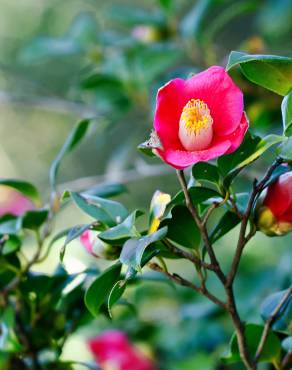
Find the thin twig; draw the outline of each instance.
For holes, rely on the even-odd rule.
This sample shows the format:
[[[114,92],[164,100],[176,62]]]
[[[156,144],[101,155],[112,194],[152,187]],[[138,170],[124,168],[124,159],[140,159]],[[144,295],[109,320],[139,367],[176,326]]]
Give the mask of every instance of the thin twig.
[[[264,328],[259,345],[258,346],[255,358],[256,361],[258,361],[261,355],[268,337],[269,332],[279,313],[286,303],[291,296],[292,292],[292,288],[291,286],[283,296],[279,303],[275,308],[271,315],[266,322]]]
[[[222,301],[216,297],[205,288],[207,287],[200,287],[195,284],[175,273],[171,273],[166,271],[161,267],[157,264],[151,262],[146,265],[153,270],[161,273],[168,277],[171,280],[177,284],[182,286],[187,287],[197,292],[202,294],[208,298],[217,305],[224,309],[226,309],[226,304]]]
[[[237,271],[239,266],[239,264],[244,247],[253,235],[252,232],[247,238],[245,236],[248,223],[254,204],[256,200],[264,189],[267,182],[270,178],[274,171],[283,161],[281,158],[278,158],[272,165],[268,170],[262,180],[258,183],[256,179],[254,180],[253,185],[253,189],[250,196],[245,212],[242,219],[236,251],[234,258],[232,262],[230,271],[227,277],[226,286],[229,287],[231,286],[234,280]]]
[[[181,249],[173,245],[169,240],[165,239],[163,242],[170,251],[174,254],[190,261],[196,265],[200,267],[203,267],[207,269],[212,271],[216,271],[217,267],[212,264],[207,263],[203,261],[195,255]]]

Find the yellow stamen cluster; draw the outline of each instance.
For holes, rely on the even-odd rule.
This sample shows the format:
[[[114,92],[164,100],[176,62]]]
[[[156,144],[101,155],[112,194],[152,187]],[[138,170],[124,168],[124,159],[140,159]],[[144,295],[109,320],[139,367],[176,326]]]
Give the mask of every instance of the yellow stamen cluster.
[[[211,126],[213,122],[213,118],[211,116],[210,111],[206,103],[199,99],[190,99],[184,107],[180,119],[180,125],[183,124],[187,130],[188,136],[193,134],[197,135],[202,129],[206,129],[207,127]]]

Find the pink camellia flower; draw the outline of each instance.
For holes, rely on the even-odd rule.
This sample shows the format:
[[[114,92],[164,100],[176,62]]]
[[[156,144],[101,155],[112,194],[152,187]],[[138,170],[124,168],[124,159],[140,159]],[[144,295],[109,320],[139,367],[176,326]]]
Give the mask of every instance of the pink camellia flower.
[[[89,340],[88,343],[90,349],[94,356],[97,363],[101,368],[103,370],[155,370],[153,362],[129,341],[125,333],[117,330],[110,330],[112,331],[107,331],[96,337]]]
[[[164,161],[177,169],[182,169],[201,161],[206,161],[234,151],[239,147],[248,128],[248,121],[243,109],[243,95],[241,91],[235,84],[223,68],[218,66],[214,66],[186,80],[177,78],[169,82],[158,91],[154,121],[154,139],[156,143],[154,153],[160,156]]]
[[[16,216],[20,216],[26,212],[26,211],[31,210],[35,208],[31,201],[16,190],[7,186],[0,185],[0,217],[6,214],[10,214]]]
[[[282,175],[273,183],[268,188],[265,197],[257,211],[257,225],[259,230],[270,236],[283,235],[292,230],[292,172],[287,172]]]

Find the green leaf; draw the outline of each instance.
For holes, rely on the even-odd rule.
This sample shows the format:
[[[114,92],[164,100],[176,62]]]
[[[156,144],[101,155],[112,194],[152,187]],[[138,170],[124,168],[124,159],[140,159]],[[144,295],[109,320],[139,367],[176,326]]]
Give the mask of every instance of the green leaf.
[[[170,195],[157,190],[154,194],[151,201],[149,215],[150,213],[149,222],[149,234],[153,233],[153,232],[157,231],[158,228],[160,224],[160,222],[166,210],[167,205],[170,203],[171,199]]]
[[[264,346],[263,351],[259,359],[260,362],[274,362],[278,360],[281,353],[281,343],[277,336],[273,332],[269,332],[267,339]],[[247,344],[247,348],[249,352],[252,356],[255,356],[258,345],[259,344],[264,327],[262,325],[252,324],[247,324],[245,328],[245,333]],[[231,340],[229,353],[221,359],[227,364],[241,361],[238,345],[236,334],[234,333]]]
[[[166,236],[167,232],[167,227],[163,227],[156,232],[149,235],[138,238],[129,239],[124,245],[120,256],[120,260],[122,263],[127,265],[138,271],[141,269],[143,256],[146,249],[149,246],[153,243],[158,241],[162,239]]]
[[[51,242],[50,244],[54,243],[58,239],[67,235],[64,243],[60,252],[60,260],[62,263],[65,255],[67,245],[72,241],[80,236],[93,225],[91,224],[87,224],[85,225],[81,225],[75,226],[72,228],[68,230],[63,231],[56,236]]]
[[[85,119],[77,123],[77,124],[70,133],[58,154],[54,160],[51,166],[50,171],[50,184],[53,190],[57,189],[56,188],[56,179],[61,162],[64,156],[73,150],[74,148],[81,140],[85,135],[87,131],[90,121],[89,119]]]
[[[292,134],[292,91],[287,95],[285,96],[282,102],[281,106],[283,123],[284,133],[287,136],[291,136]]]
[[[122,204],[115,201],[110,200],[85,194],[81,195],[79,193],[71,192],[71,197],[77,206],[84,212],[96,220],[101,222],[111,227],[116,225],[124,220],[128,216],[128,212],[126,208]]]
[[[277,149],[277,151],[278,155],[284,159],[285,161],[290,162],[292,161],[292,139],[290,136],[287,140],[280,145]]]
[[[226,68],[227,71],[236,66],[240,65],[242,72],[250,81],[276,93],[283,96],[288,94],[292,87],[292,58],[272,55],[251,55],[240,52],[232,51],[229,58]]]
[[[37,189],[31,184],[25,181],[14,179],[0,179],[0,185],[5,185],[13,188],[21,193],[26,197],[30,199],[37,204],[41,203],[40,202],[40,197]]]
[[[282,342],[282,348],[287,352],[292,352],[292,336],[288,336],[290,337],[286,337]]]
[[[239,224],[241,220],[240,219],[236,214],[236,213],[230,211],[226,211],[217,224],[210,236],[211,242],[214,243],[230,231]]]
[[[23,217],[23,221],[22,224],[23,228],[34,230],[36,230],[40,228],[46,220],[48,216],[48,210],[44,209],[37,209],[39,210],[35,210],[27,211]]]
[[[4,256],[15,252],[19,250],[21,245],[21,241],[17,236],[13,235],[9,235],[9,237],[5,242],[2,248],[2,255],[4,255]]]
[[[206,162],[199,162],[192,167],[192,174],[193,176],[197,181],[202,180],[217,184],[218,184],[220,179],[220,175],[217,167],[216,166]]]
[[[5,234],[12,235],[17,235],[20,230],[22,226],[22,218],[20,217],[11,217],[7,218],[2,218],[0,222],[0,234],[5,235]]]
[[[266,151],[272,146],[281,142],[284,140],[284,137],[276,135],[269,135],[261,139],[260,137],[254,136],[247,134],[242,144],[234,153],[223,156],[218,159],[218,166],[221,173],[224,177],[224,185],[227,189],[234,179],[241,170],[246,166],[250,164],[256,160]]]
[[[99,185],[83,193],[96,196],[103,198],[108,198],[116,196],[126,192],[127,190],[126,186],[122,184],[116,183],[111,183],[113,184]]]
[[[113,306],[122,296],[125,291],[126,287],[126,281],[124,280],[120,280],[118,281],[117,281],[110,292],[107,303],[108,311],[111,318],[112,316],[112,312],[111,310]]]
[[[219,193],[216,191],[212,189],[204,187],[199,186],[197,187],[190,187],[189,189],[189,193],[192,200],[195,205],[197,205],[204,202],[208,200],[208,199],[221,197]],[[185,201],[185,199],[183,191],[179,191],[174,197],[170,203],[169,206],[175,206],[173,205],[183,204]]]
[[[292,334],[292,293],[286,301],[286,302],[282,307],[277,316],[274,322],[273,327],[274,330],[282,331]],[[262,318],[266,321],[273,313],[273,312],[280,302],[285,294],[287,293],[287,289],[273,294],[267,297],[264,301],[261,307],[261,314]]]
[[[172,217],[168,218],[163,221],[162,225],[168,227],[167,238],[179,245],[187,248],[196,249],[199,247],[200,241],[201,239],[199,230],[194,220],[186,206],[181,205],[177,205],[171,210]]]
[[[10,352],[8,353],[18,352],[22,351],[23,348],[16,335],[14,329],[15,321],[13,308],[9,305],[0,315],[0,352]]]
[[[110,244],[118,245],[124,243],[126,239],[132,238],[139,237],[140,235],[136,228],[135,224],[136,218],[142,215],[142,211],[137,210],[132,213],[121,223],[105,231],[100,233],[98,236],[100,239]]]
[[[102,305],[108,298],[111,291],[113,287],[120,278],[121,269],[121,265],[122,264],[118,263],[113,265],[106,270],[93,281],[86,291],[85,296],[85,303],[88,309],[93,316],[97,316]]]

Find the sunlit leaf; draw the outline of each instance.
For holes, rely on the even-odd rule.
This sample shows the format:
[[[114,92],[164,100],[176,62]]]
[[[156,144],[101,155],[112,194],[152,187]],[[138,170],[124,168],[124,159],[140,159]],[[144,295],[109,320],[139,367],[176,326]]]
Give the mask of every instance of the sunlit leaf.
[[[252,82],[283,96],[288,94],[292,86],[292,58],[272,55],[251,55],[240,52],[234,51],[230,54],[226,69],[227,71],[236,66],[240,65],[243,74]]]
[[[292,91],[287,95],[285,96],[282,102],[281,108],[282,112],[282,116],[283,122],[284,131],[285,135],[290,136],[292,135]]]

